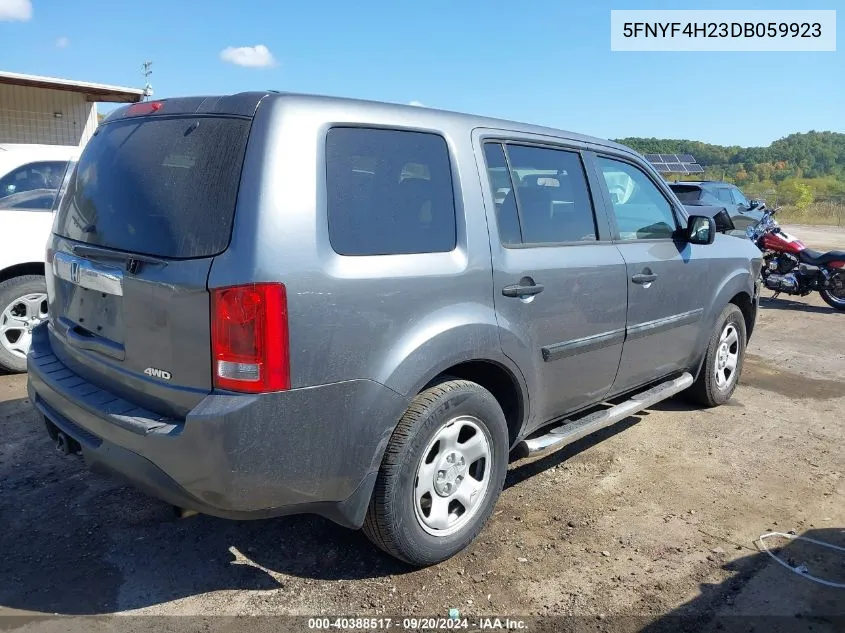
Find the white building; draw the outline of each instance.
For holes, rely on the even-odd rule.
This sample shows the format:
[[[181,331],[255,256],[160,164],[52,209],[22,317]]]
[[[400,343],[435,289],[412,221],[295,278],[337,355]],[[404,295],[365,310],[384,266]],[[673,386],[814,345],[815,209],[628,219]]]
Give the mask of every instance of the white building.
[[[131,103],[141,101],[144,95],[144,90],[0,71],[0,144],[11,143],[84,146],[94,132],[98,124],[96,102]]]

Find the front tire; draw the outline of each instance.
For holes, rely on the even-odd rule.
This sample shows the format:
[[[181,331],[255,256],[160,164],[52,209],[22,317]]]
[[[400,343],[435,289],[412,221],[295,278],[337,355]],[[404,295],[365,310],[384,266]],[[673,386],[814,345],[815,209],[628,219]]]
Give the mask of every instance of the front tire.
[[[0,371],[11,373],[26,372],[26,357],[31,341],[31,330],[47,317],[47,291],[45,278],[37,275],[27,275],[12,278],[0,283]]]
[[[363,528],[365,534],[377,546],[394,557],[416,566],[428,566],[450,558],[470,544],[486,524],[503,487],[508,461],[508,429],[502,409],[492,394],[478,384],[463,380],[448,380],[427,389],[416,396],[394,431],[384,456]]]
[[[741,374],[747,340],[745,321],[741,311],[735,304],[728,304],[721,313],[708,344],[703,365],[696,381],[689,390],[689,396],[697,403],[709,407],[719,406],[727,402],[734,393]]]

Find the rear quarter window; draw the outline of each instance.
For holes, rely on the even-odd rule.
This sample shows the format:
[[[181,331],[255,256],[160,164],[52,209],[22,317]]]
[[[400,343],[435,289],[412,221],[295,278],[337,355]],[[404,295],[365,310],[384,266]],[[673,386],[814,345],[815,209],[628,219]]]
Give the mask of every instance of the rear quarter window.
[[[337,127],[329,130],[326,141],[327,219],[331,246],[338,254],[355,256],[447,252],[456,247],[456,218],[453,185],[448,147],[444,138],[436,134],[384,129]]]

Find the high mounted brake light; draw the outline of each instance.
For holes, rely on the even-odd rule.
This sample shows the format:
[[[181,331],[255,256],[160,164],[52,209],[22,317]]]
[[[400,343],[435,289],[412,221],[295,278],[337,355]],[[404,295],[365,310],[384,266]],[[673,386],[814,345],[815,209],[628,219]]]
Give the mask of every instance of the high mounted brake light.
[[[214,386],[222,389],[250,393],[258,393],[284,390],[290,387],[288,329],[286,293],[284,285],[277,283],[260,283],[212,290],[212,352],[214,367]]]
[[[127,113],[126,111],[127,116],[131,116],[149,114],[156,112],[163,106],[162,102],[156,101],[151,102],[142,102],[134,104],[128,108]]]

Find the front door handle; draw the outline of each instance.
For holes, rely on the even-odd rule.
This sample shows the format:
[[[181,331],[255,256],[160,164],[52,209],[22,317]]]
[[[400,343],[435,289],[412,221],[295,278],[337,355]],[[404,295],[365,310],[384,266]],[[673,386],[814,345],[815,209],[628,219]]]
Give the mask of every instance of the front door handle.
[[[520,297],[533,296],[538,294],[544,290],[544,286],[541,284],[531,283],[529,284],[522,281],[518,284],[506,286],[502,289],[502,294],[507,297]]]
[[[640,273],[632,276],[631,280],[635,283],[640,284],[649,284],[657,279],[657,275],[652,273]]]

